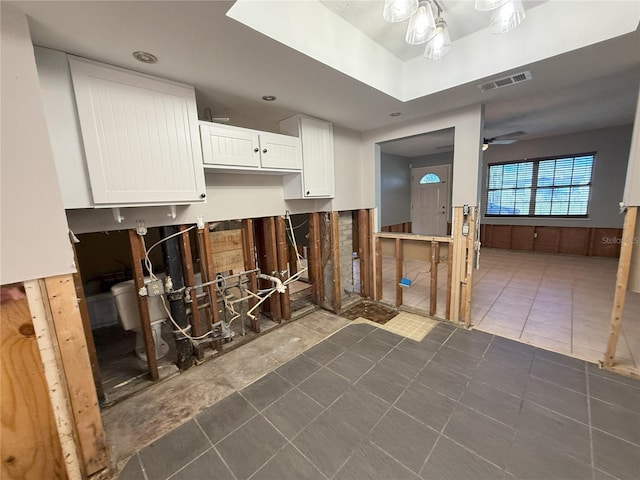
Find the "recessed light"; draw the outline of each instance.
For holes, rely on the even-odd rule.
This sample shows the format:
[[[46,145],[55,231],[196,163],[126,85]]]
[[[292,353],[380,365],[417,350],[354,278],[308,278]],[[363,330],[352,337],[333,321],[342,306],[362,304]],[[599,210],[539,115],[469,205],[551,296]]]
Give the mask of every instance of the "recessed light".
[[[276,96],[272,95],[265,95],[261,97],[264,101],[268,101],[269,102],[274,101],[278,98]]]
[[[403,114],[400,112],[391,112],[393,113],[388,114],[393,117],[397,117]]]
[[[136,59],[141,62],[145,63],[150,64],[156,63],[158,60],[156,56],[150,53],[142,51],[136,51],[132,54],[135,59]]]

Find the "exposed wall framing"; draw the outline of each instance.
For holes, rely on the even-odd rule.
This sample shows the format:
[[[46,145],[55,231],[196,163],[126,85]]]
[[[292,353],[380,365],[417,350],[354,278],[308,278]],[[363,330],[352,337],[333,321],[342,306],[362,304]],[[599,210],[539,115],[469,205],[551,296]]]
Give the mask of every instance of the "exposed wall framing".
[[[252,219],[244,219],[242,222],[242,231],[244,259],[244,266],[246,271],[248,271],[256,269],[255,238],[254,231],[254,224]],[[249,279],[249,289],[254,292],[257,291],[257,277],[255,273],[251,273],[248,277]],[[260,323],[257,318],[252,321],[252,328],[256,333],[260,333]],[[253,298],[249,300],[249,308],[252,308],[257,302],[257,300]]]
[[[286,235],[286,230],[284,218],[280,216],[275,217],[276,227],[276,234],[277,246],[276,244],[277,255],[278,277],[284,282],[289,278],[288,261],[289,250]],[[273,294],[280,297],[281,315],[282,320],[286,321],[291,319],[291,307],[289,291],[288,288],[285,293],[279,294],[281,293]]]

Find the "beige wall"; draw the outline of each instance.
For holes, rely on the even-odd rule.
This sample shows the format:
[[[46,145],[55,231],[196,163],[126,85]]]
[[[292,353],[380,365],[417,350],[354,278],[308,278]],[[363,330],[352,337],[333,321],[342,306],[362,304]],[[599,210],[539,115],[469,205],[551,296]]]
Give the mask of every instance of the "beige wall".
[[[57,183],[55,167],[47,130],[31,41],[26,16],[14,7],[2,1],[1,8],[1,91],[2,104],[1,126],[0,245],[0,284],[4,284],[68,273],[75,271],[72,252],[68,237],[68,228]]]

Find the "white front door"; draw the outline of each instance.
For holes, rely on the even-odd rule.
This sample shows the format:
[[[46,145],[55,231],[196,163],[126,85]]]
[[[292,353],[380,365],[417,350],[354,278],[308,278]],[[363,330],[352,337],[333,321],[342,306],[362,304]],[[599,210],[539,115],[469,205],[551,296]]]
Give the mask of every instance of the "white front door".
[[[447,224],[449,217],[449,200],[450,196],[449,165],[437,165],[439,166],[412,168],[412,179],[412,232],[419,234],[443,236],[447,235]]]

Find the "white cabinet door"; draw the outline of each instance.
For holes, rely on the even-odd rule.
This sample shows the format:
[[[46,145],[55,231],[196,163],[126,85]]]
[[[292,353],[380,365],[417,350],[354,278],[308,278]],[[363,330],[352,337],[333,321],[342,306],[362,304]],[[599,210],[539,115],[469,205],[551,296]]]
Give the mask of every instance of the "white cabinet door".
[[[260,146],[258,132],[248,129],[223,125],[200,122],[200,127],[204,164],[211,165],[245,167],[260,167]]]
[[[334,158],[333,127],[331,123],[302,115],[296,115],[280,122],[281,131],[288,134],[300,136],[302,150],[302,175],[289,175],[283,179],[284,194],[285,199],[308,198],[331,198],[335,195],[334,178]]]
[[[261,166],[264,168],[272,168],[292,170],[300,170],[302,167],[301,151],[299,138],[286,135],[276,134],[264,132],[260,132],[259,135],[261,159]]]
[[[188,86],[79,58],[70,56],[69,61],[94,203],[98,206],[144,205],[190,203],[203,201],[206,196],[194,88]]]

